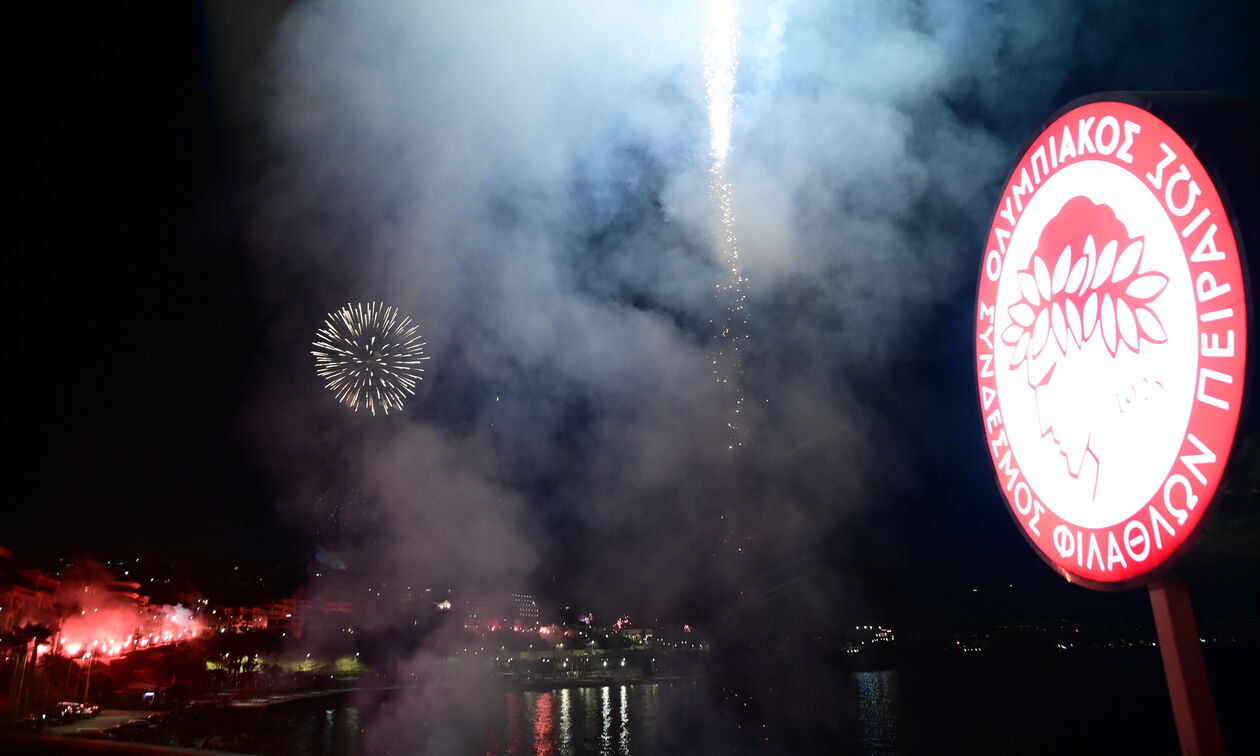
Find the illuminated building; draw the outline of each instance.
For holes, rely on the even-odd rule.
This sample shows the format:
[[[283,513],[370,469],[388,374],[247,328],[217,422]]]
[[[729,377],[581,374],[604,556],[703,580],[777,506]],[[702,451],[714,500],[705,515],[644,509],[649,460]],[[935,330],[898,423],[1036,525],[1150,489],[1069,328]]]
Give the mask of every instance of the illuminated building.
[[[538,606],[532,595],[520,593],[511,594],[514,611],[513,625],[522,629],[532,629],[537,627],[539,623],[539,613]]]
[[[27,622],[55,622],[53,606],[60,582],[37,569],[17,569],[12,566],[13,552],[0,546],[0,631],[9,631]]]
[[[114,580],[88,586],[87,590],[99,590],[113,598],[142,607],[149,603],[149,597],[140,593],[141,584],[138,582]]]
[[[218,632],[244,632],[256,630],[266,630],[268,622],[267,612],[264,607],[241,606],[243,607],[216,607],[212,609],[208,618],[203,614],[203,619],[208,619],[212,629]]]
[[[890,644],[895,643],[895,634],[890,628],[876,624],[856,625],[848,635],[851,642],[860,646],[867,645]]]
[[[651,642],[654,636],[654,630],[651,628],[632,628],[626,627],[621,632],[622,636],[639,644],[647,644]]]

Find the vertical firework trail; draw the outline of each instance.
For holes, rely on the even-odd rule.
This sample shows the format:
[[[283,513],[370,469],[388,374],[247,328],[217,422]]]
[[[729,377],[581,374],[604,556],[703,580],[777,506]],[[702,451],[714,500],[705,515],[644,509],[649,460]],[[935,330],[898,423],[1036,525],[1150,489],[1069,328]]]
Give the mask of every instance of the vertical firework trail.
[[[747,343],[746,279],[743,273],[734,226],[734,213],[731,186],[726,177],[726,161],[730,150],[734,102],[735,76],[738,63],[738,34],[736,0],[709,0],[705,6],[703,41],[703,60],[710,135],[710,171],[709,189],[717,209],[713,232],[719,249],[722,274],[715,286],[715,297],[724,310],[711,355],[714,379],[727,387],[732,397],[726,418],[728,429],[728,447],[733,450],[743,446],[745,436],[741,422],[745,401],[742,385],[742,350]]]

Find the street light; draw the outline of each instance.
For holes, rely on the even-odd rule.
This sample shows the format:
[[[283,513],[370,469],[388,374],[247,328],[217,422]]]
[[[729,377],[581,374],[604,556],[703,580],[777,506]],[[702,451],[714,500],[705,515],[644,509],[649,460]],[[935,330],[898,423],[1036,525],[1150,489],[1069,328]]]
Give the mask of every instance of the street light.
[[[90,680],[94,657],[90,652],[85,656],[88,660],[88,666],[85,678],[85,684],[82,702],[86,703],[89,699]]]

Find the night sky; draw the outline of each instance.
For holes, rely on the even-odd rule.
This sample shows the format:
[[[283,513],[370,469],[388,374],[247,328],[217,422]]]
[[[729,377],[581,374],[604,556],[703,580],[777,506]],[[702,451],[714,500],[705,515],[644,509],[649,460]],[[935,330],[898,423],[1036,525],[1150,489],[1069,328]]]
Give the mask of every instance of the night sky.
[[[716,272],[699,224],[705,126],[691,16],[665,28],[655,7],[621,49],[596,39],[614,26],[554,18],[431,11],[413,25],[394,6],[355,18],[353,3],[320,3],[250,10],[247,3],[40,6],[38,18],[9,19],[11,127],[7,277],[16,342],[9,355],[14,491],[0,541],[20,554],[128,550],[309,561],[317,544],[341,554],[353,570],[527,586],[541,595],[670,612],[752,615],[786,601],[814,620],[875,615],[893,620],[1145,610],[1140,591],[1109,598],[1065,585],[1026,546],[1004,510],[987,463],[972,380],[971,312],[984,229],[1008,167],[1045,117],[1072,98],[1100,90],[1210,89],[1258,99],[1257,8],[1252,2],[1138,3],[918,3],[839,11],[792,4],[774,75],[751,54],[741,65],[731,174],[750,273],[750,345],[744,384],[758,409],[743,456],[722,455],[717,394],[706,377],[707,293]],[[324,312],[366,298],[395,302],[431,329],[432,373],[403,418],[354,415],[321,390],[306,350]],[[1227,612],[1229,591],[1255,586],[1255,554],[1242,573],[1202,570],[1208,611]],[[750,10],[743,39],[753,48],[760,17]],[[556,50],[553,37],[591,37]]]
[[[269,504],[273,495],[245,446],[240,419],[258,349],[257,322],[238,233],[215,219],[223,206],[226,149],[216,125],[200,13],[190,5],[109,9],[66,4],[8,24],[17,50],[10,67],[19,112],[9,162],[17,167],[10,209],[11,289],[19,322],[18,352],[45,356],[38,370],[41,400],[14,401],[15,423],[25,437],[15,470],[19,483],[13,506],[18,518],[7,540],[17,551],[98,549],[107,543],[130,549],[253,550],[255,541],[242,523],[274,540],[280,531]]]

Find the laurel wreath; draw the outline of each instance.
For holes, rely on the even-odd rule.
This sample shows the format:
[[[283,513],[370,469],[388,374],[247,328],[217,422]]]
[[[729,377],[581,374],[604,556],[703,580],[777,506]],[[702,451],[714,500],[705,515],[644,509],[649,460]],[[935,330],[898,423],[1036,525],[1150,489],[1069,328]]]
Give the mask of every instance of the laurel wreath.
[[[1142,341],[1162,344],[1168,338],[1161,322],[1149,305],[1166,288],[1168,277],[1158,272],[1140,272],[1145,243],[1141,239],[1131,242],[1118,255],[1119,241],[1111,240],[1099,252],[1093,235],[1088,235],[1079,255],[1073,255],[1071,244],[1059,255],[1052,272],[1042,256],[1035,255],[1028,268],[1016,274],[1021,299],[1007,309],[1012,322],[1002,333],[1003,342],[1014,347],[1009,367],[1016,368],[1028,358],[1037,358],[1052,343],[1065,356],[1070,346],[1081,347],[1098,333],[1113,358],[1123,344],[1136,354]]]

